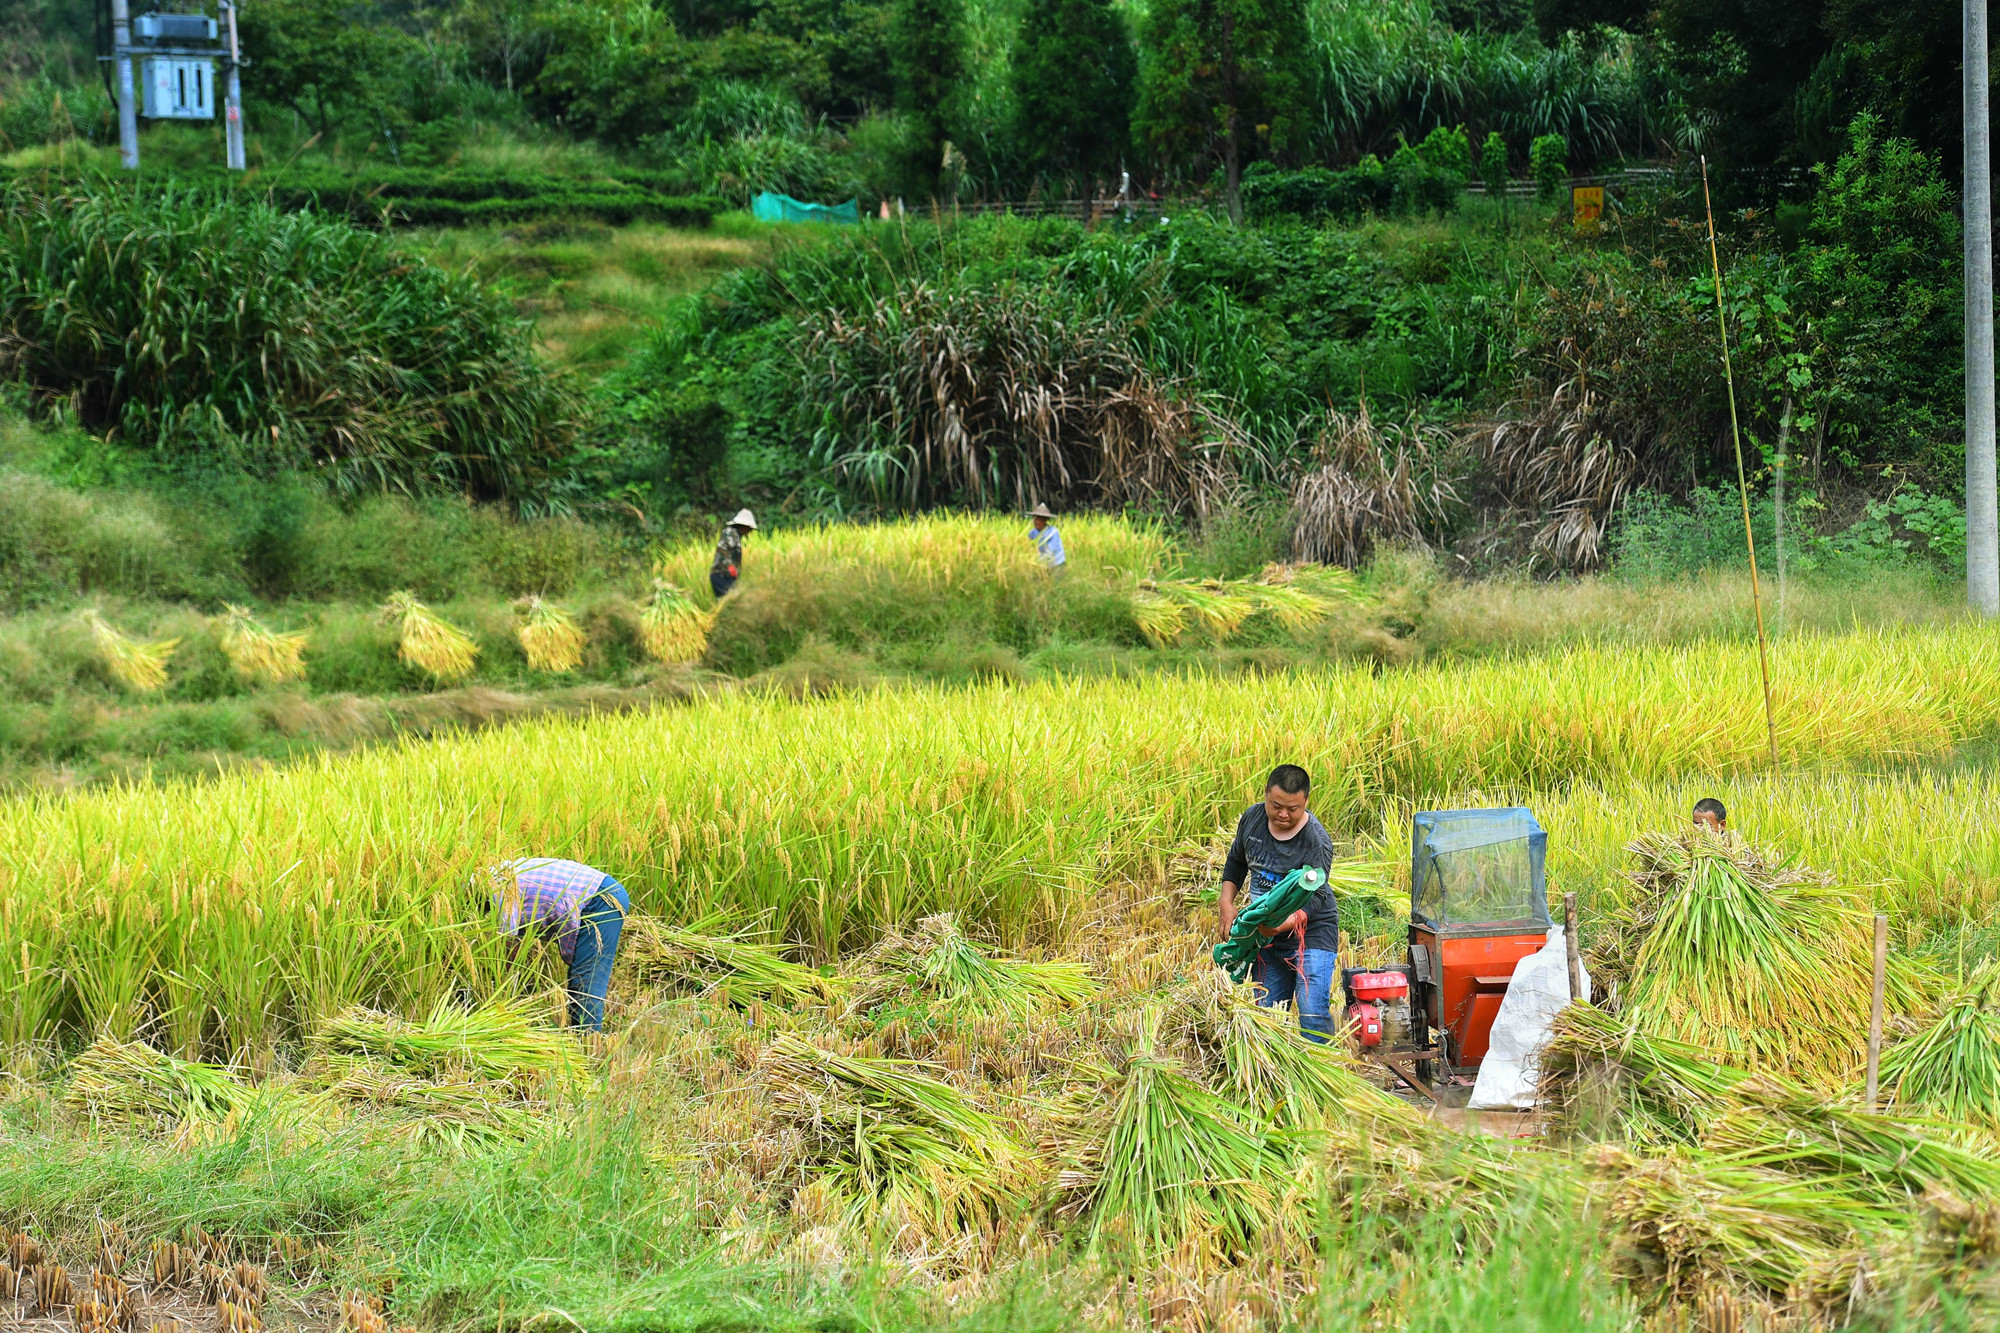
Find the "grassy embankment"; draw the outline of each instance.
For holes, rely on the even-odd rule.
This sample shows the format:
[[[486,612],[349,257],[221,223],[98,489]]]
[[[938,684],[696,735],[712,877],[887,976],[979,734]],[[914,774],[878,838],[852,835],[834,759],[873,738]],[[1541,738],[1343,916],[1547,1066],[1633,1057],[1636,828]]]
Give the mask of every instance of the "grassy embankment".
[[[11,785],[68,785],[118,777],[185,775],[554,711],[618,710],[740,685],[798,695],[884,683],[1123,676],[1153,671],[1266,672],[1356,658],[1392,664],[1584,642],[1673,643],[1749,634],[1744,580],[1728,574],[1666,583],[1598,579],[1558,584],[1443,581],[1423,558],[1388,556],[1365,571],[1330,619],[1296,630],[1255,617],[1225,642],[1192,629],[1165,646],[1148,642],[1131,615],[1145,576],[1251,578],[1277,552],[1268,522],[1219,523],[1199,540],[1144,523],[1076,516],[1065,520],[1071,576],[1052,587],[1035,567],[1016,518],[930,520],[872,527],[781,530],[752,538],[744,583],[720,614],[706,657],[693,669],[650,661],[637,627],[656,569],[708,606],[706,535],[653,545],[610,528],[561,519],[518,520],[458,502],[381,498],[341,507],[302,487],[225,478],[188,481],[164,492],[81,434],[33,430],[17,421],[0,427],[0,553],[12,614],[0,622],[0,774]],[[1786,630],[1814,634],[1853,625],[1948,621],[1959,614],[1953,590],[1915,569],[1791,584]],[[471,674],[445,683],[398,660],[395,633],[376,608],[398,589],[412,589],[481,646]],[[302,682],[262,686],[238,677],[222,654],[213,617],[229,602],[250,606],[270,628],[308,634]],[[531,671],[515,635],[514,598],[541,594],[569,610],[589,636],[583,662],[566,674]],[[162,690],[135,694],[107,674],[76,612],[89,606],[138,641],[178,640]]]
[[[1415,1329],[1481,1294],[1518,1293],[1513,1327],[1637,1327],[1611,1271],[1658,1295],[1612,1232],[1582,1220],[1572,1159],[1532,1154],[1491,1180],[1401,1176],[1386,1162],[1388,1196],[1329,1177],[1294,1203],[1324,1260],[1278,1255],[1239,1267],[1191,1252],[1124,1289],[1069,1223],[1045,1211],[1053,1160],[1029,1154],[1011,1188],[1025,1212],[985,1240],[847,1221],[817,1180],[848,1180],[767,1083],[780,1034],[798,1031],[862,1054],[915,1054],[1027,1144],[1065,1132],[1059,1093],[1100,1087],[1076,1060],[1124,1059],[1143,1012],[1187,1004],[1205,917],[1176,849],[1203,848],[1272,761],[1299,757],[1320,776],[1316,805],[1344,839],[1390,860],[1380,890],[1393,902],[1408,805],[1525,798],[1551,828],[1551,886],[1580,889],[1592,924],[1623,899],[1619,848],[1638,830],[1679,825],[1694,795],[1722,793],[1751,833],[1835,870],[1896,914],[1895,946],[1957,971],[1987,950],[1977,926],[2000,879],[2000,845],[1983,830],[1994,779],[1983,767],[1928,773],[1994,733],[1999,664],[1984,633],[1971,628],[1796,639],[1778,653],[1783,775],[1765,772],[1753,654],[1745,645],[1581,649],[1544,657],[1272,677],[1050,682],[855,694],[810,706],[739,694],[643,717],[555,723],[183,787],[19,800],[0,815],[0,905],[24,960],[2,1003],[16,1064],[0,1202],[47,1233],[75,1232],[99,1211],[155,1235],[199,1219],[253,1249],[274,1233],[327,1240],[340,1283],[397,1275],[396,1317],[456,1329],[565,1313],[588,1327],[1053,1327],[1148,1318],[1247,1328],[1281,1317],[1328,1329],[1363,1314]],[[825,1015],[757,1002],[750,1026],[718,996],[687,998],[630,959],[615,985],[614,1040],[561,1132],[460,1160],[404,1144],[370,1112],[317,1101],[299,1069],[315,1019],[359,1000],[422,1014],[436,997],[498,985],[499,947],[456,890],[477,862],[519,850],[582,855],[621,874],[642,910],[675,922],[718,911],[761,924],[814,961],[844,955],[845,987],[881,984],[865,945],[924,913],[945,908],[999,940],[1080,961],[1104,992],[1080,1009],[1009,1020],[931,1017],[901,1001]],[[63,1052],[99,1029],[243,1061],[266,1081],[268,1110],[159,1137],[59,1107]],[[1862,1326],[1905,1327],[1894,1305],[1926,1294],[1924,1271],[1882,1279]]]

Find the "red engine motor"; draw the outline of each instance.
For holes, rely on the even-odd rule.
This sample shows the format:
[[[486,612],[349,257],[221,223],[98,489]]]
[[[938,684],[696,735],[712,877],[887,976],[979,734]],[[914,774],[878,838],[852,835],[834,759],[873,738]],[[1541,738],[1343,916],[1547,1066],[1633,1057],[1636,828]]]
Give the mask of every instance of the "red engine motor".
[[[1348,1020],[1353,1025],[1359,1044],[1364,1047],[1380,1046],[1383,1035],[1383,1023],[1378,1001],[1400,999],[1408,993],[1408,980],[1401,972],[1358,972],[1349,978],[1348,987],[1354,1001],[1347,1009]]]

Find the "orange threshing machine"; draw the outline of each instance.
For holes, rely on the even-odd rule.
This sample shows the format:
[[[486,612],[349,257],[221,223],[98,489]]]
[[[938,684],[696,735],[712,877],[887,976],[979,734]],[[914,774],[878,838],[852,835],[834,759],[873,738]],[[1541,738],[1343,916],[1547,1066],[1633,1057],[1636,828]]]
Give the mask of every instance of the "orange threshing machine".
[[[1486,1052],[1491,1029],[1518,962],[1544,947],[1550,925],[1544,869],[1546,835],[1528,808],[1420,812],[1413,817],[1408,963],[1391,968],[1342,970],[1350,1017],[1366,1053],[1434,1101],[1433,1076],[1475,1073]],[[1383,1040],[1400,1029],[1408,1035],[1401,1043]]]

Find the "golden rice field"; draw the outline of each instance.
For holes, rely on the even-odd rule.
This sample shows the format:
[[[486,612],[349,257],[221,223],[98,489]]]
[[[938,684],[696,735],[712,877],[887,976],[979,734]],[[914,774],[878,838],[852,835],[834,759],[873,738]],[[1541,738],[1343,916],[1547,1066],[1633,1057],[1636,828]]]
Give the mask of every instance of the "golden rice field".
[[[872,941],[884,928],[947,909],[1018,948],[1060,942],[1084,921],[1100,888],[1125,874],[1153,874],[1174,846],[1216,828],[1255,795],[1260,773],[1279,760],[1304,761],[1316,775],[1315,807],[1335,830],[1400,851],[1409,807],[1524,798],[1550,828],[1553,888],[1613,885],[1624,842],[1641,830],[1678,825],[1692,799],[1720,786],[1748,831],[1872,886],[1899,910],[1947,921],[1984,910],[2000,877],[2000,839],[1988,817],[1997,783],[1988,774],[1865,776],[1855,768],[1940,758],[2000,725],[2000,657],[1990,633],[1971,626],[1791,640],[1779,656],[1779,774],[1769,774],[1754,649],[1735,643],[1668,649],[1584,648],[1546,657],[1380,673],[1358,668],[1297,676],[1076,682],[864,693],[804,705],[741,695],[640,716],[535,724],[465,739],[382,750],[213,782],[27,798],[0,807],[0,1039],[17,1049],[65,1034],[157,1028],[181,1051],[252,1051],[357,1002],[423,1012],[456,988],[491,986],[502,954],[466,881],[483,861],[527,854],[574,856],[619,875],[642,913],[749,919],[817,961]]]

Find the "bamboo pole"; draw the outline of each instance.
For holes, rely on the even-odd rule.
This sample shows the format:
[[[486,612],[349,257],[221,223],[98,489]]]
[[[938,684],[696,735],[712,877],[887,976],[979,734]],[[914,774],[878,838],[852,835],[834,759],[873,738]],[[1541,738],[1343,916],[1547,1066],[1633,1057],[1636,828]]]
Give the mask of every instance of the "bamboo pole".
[[[1577,938],[1578,916],[1576,894],[1568,891],[1564,896],[1565,943],[1568,973],[1570,999],[1572,1003],[1584,998],[1582,991],[1582,974],[1579,945]]]
[[[1733,377],[1733,368],[1729,349],[1715,228],[1704,154],[1701,161],[1719,336],[1729,400],[1735,456],[1752,585],[1769,747],[1773,769],[1779,764],[1772,697],[1768,645],[1762,609],[1761,593]]]
[[[1872,1112],[1878,1109],[1878,1084],[1880,1049],[1884,1022],[1887,933],[1887,916],[1878,912],[1874,919],[1873,984],[1870,1020],[1867,1041],[1866,1098],[1867,1109]]]

